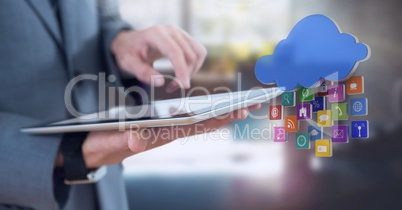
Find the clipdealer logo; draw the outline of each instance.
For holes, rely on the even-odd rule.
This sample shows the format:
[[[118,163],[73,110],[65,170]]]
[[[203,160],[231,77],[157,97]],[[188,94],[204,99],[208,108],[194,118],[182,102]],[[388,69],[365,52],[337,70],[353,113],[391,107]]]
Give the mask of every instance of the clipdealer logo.
[[[151,88],[149,92],[138,86],[124,87],[120,87],[113,85],[107,83],[115,83],[116,77],[113,75],[106,77],[105,73],[99,73],[99,75],[85,74],[79,75],[70,80],[66,87],[64,95],[65,104],[66,108],[71,115],[82,120],[90,120],[113,119],[119,121],[119,129],[123,130],[126,128],[124,123],[127,118],[134,119],[141,118],[145,116],[157,116],[156,110],[151,106],[155,100],[155,90],[152,84],[161,76],[156,76],[152,78]],[[192,107],[195,105],[203,105],[210,107],[211,112],[209,113],[211,118],[224,119],[233,117],[234,111],[243,107],[242,103],[238,103],[233,99],[243,97],[244,101],[253,96],[253,90],[268,91],[268,90],[258,86],[252,88],[248,91],[240,92],[234,92],[229,88],[225,86],[216,87],[211,90],[204,87],[198,86],[185,91],[181,82],[176,78],[166,74],[165,77],[174,81],[179,85],[180,94],[177,99],[178,103],[171,111],[170,115],[173,116],[193,112]],[[79,111],[79,106],[73,102],[73,97],[76,86],[81,82],[90,82],[96,84],[98,91],[98,107],[99,112],[91,114],[84,114]],[[131,111],[132,105],[126,106],[127,98],[130,98],[130,94],[138,95],[144,106],[138,106],[135,112]],[[254,120],[267,119],[269,113],[248,113],[248,116]],[[229,103],[233,103],[227,114],[221,114],[218,108]],[[242,78],[241,73],[237,74],[237,85],[236,89],[241,90]],[[266,98],[260,99],[260,103],[271,103],[272,99],[268,97],[269,92],[266,92]],[[213,95],[218,93],[225,94],[225,97],[212,99]],[[206,96],[201,98],[192,96],[199,94]]]

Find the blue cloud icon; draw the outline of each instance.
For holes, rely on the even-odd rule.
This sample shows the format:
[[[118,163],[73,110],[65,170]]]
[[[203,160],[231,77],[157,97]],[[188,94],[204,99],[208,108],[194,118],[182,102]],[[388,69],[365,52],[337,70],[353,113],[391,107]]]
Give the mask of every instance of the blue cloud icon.
[[[312,87],[318,84],[323,79],[334,81],[343,81],[348,79],[356,70],[359,63],[369,58],[370,54],[370,48],[366,45],[362,43],[358,43],[357,38],[349,34],[341,33],[336,23],[326,16],[317,14],[309,16],[303,19],[296,24],[286,39],[279,42],[274,51],[273,55],[266,55],[259,58],[255,66],[255,74],[258,80],[265,84],[270,84],[275,83],[283,90],[294,90],[299,84],[304,87]]]

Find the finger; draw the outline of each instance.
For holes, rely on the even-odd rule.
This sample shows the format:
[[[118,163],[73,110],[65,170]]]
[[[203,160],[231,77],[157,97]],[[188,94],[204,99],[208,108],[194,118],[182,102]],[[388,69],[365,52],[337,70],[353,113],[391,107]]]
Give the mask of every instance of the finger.
[[[218,117],[209,119],[199,123],[199,124],[190,125],[186,126],[186,129],[189,129],[188,135],[183,135],[178,138],[181,138],[187,136],[195,135],[207,132],[210,132],[219,128],[236,120],[239,120],[247,118],[248,114],[248,112],[246,108],[242,109],[236,110],[227,115],[229,117],[220,118]]]
[[[257,104],[250,106],[246,108],[249,112],[256,110],[260,108],[261,108],[261,104]]]
[[[195,74],[195,73],[199,71],[206,58],[207,52],[206,48],[199,43],[194,40],[188,33],[183,30],[179,28],[175,28],[176,31],[178,31],[177,36],[181,38],[180,39],[181,42],[185,41],[186,43],[186,49],[191,48],[192,54],[195,54],[196,57],[194,62],[191,65],[191,76]],[[172,81],[167,87],[166,91],[168,92],[166,93],[171,93],[175,91],[179,88],[179,86],[176,82]]]
[[[194,74],[199,71],[206,58],[207,52],[206,48],[201,44],[195,40],[185,31],[179,28],[178,29],[182,35],[187,41],[190,45],[197,56],[197,61],[193,70],[192,74]]]
[[[197,124],[181,126],[172,126],[156,128],[148,128],[140,129],[137,133],[137,138],[129,140],[129,146],[130,150],[137,153],[143,151],[155,148],[166,144],[171,142],[176,139],[200,134],[207,132],[211,132],[235,120],[244,119],[248,116],[248,110],[254,110],[260,107],[260,103],[246,108],[241,109],[231,112],[233,117],[229,117],[222,119],[214,118],[201,122]]]
[[[149,34],[147,39],[147,43],[158,50],[171,61],[175,72],[176,77],[180,80],[182,86],[186,89],[190,87],[190,75],[188,71],[187,72],[188,67],[186,63],[185,58],[183,51],[174,39],[170,35],[167,30],[160,26],[156,26],[158,27],[154,27],[147,32]]]
[[[233,114],[234,112],[233,117],[229,117],[228,120],[228,121],[232,121],[240,119],[243,119],[247,118],[249,112],[247,108],[243,108],[238,110],[237,110],[233,112]]]
[[[184,135],[176,135],[180,132],[190,131],[190,127],[178,126],[169,126],[165,127],[147,128],[140,129],[134,132],[136,137],[129,142],[130,152],[134,152],[134,154],[152,149],[169,143],[179,138]]]
[[[159,87],[164,85],[164,80],[163,76],[150,65],[151,64],[146,63],[138,58],[129,56],[128,55],[125,61],[124,59],[121,63],[122,67],[127,70],[134,73],[133,74],[137,77],[136,78],[143,82],[154,86]]]
[[[187,65],[190,68],[186,70],[189,71],[189,76],[194,71],[197,61],[198,57],[192,46],[191,41],[190,43],[188,39],[186,39],[182,31],[172,25],[166,25],[167,28],[173,38],[183,51]]]
[[[129,149],[130,149],[130,152],[132,152],[135,154],[142,152],[146,150],[149,144],[150,140],[146,138],[150,137],[149,129],[145,128],[146,129],[140,129],[136,131],[125,131],[124,134],[126,137]]]
[[[157,134],[158,135],[153,137],[149,139],[158,139],[150,143],[149,142],[147,149],[157,147],[163,145],[172,141],[176,139],[199,134],[207,132],[211,132],[235,120],[241,119],[245,119],[247,116],[247,111],[248,110],[244,109],[233,111],[237,114],[233,114],[237,117],[221,119],[213,118],[196,124],[180,126],[172,126],[156,128],[151,129],[153,134]]]
[[[247,118],[248,114],[252,111],[259,109],[261,106],[261,104],[256,104],[251,106],[250,106],[246,108],[244,108],[245,112],[247,113],[244,119]]]
[[[190,45],[192,50],[192,53],[196,55],[196,57],[194,61],[193,58],[191,58],[189,59],[191,63],[188,63],[190,70],[190,77],[191,77],[200,70],[200,68],[204,62],[206,54],[206,51],[204,47],[201,46],[203,45],[197,46],[192,46],[197,44],[196,43],[192,41],[187,41],[187,45]],[[167,93],[171,93],[175,91],[180,87],[178,83],[175,81],[171,81],[167,87],[166,90]]]
[[[166,88],[166,91],[167,93],[171,93],[175,91],[179,88],[179,84],[175,81],[174,80],[170,82]]]

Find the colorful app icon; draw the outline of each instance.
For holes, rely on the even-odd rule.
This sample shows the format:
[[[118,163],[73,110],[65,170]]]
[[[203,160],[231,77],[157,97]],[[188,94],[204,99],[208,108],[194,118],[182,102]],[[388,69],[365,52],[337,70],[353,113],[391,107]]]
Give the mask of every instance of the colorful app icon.
[[[315,98],[314,97],[313,89],[309,88],[300,88],[299,93],[299,98],[301,102],[310,101],[311,101]]]
[[[310,102],[312,106],[312,112],[315,113],[321,110],[325,110],[326,108],[326,102],[325,97],[319,96],[320,97],[315,97],[315,99],[314,100]]]
[[[368,114],[368,102],[367,98],[353,98],[355,99],[351,99],[351,114],[354,116],[364,116]]]
[[[364,77],[362,76],[355,76],[346,81],[346,93],[349,95],[361,94],[364,93]]]
[[[309,136],[311,141],[315,141],[316,140],[321,139],[323,138],[323,134],[322,130],[323,131],[322,127],[314,126],[308,126],[308,130]]]
[[[364,139],[369,138],[369,122],[365,120],[366,121],[352,121],[351,124],[352,138],[360,138]]]
[[[286,142],[286,136],[285,127],[283,126],[276,126],[278,127],[274,127],[274,142]]]
[[[320,139],[315,141],[315,155],[318,157],[331,157],[332,155],[332,144],[330,140],[328,139]]]
[[[299,125],[298,124],[297,116],[292,115],[294,116],[286,116],[285,119],[285,131],[288,132],[297,132],[298,130]]]
[[[348,118],[348,112],[347,107],[348,109],[348,104],[346,103],[333,103],[331,106],[331,112],[332,120],[336,121],[341,120],[347,120]]]
[[[283,94],[282,92],[281,101],[283,106],[295,106],[295,100],[296,102],[295,97],[295,92],[284,92]]]
[[[312,111],[312,107],[311,104],[300,104],[298,105],[297,106],[297,118],[298,120],[302,120],[311,119],[312,113],[311,115]]]
[[[345,85],[341,84],[337,85],[333,85],[329,86],[328,93],[328,101],[332,103],[335,102],[341,102],[345,101]]]
[[[273,105],[271,106],[270,107],[270,112],[269,119],[272,120],[281,120],[282,118],[282,106],[280,105]]]
[[[336,126],[332,126],[332,142],[335,143],[348,143],[349,139],[348,125],[336,125]]]
[[[331,114],[331,110],[322,110],[317,112],[317,126],[322,127],[330,127],[332,125]]]
[[[332,86],[332,82],[327,80],[326,81],[322,83],[318,89],[317,94],[319,96],[327,96],[328,94],[328,88],[331,84]]]
[[[307,133],[297,133],[296,136],[296,149],[310,149],[310,147],[309,134]]]

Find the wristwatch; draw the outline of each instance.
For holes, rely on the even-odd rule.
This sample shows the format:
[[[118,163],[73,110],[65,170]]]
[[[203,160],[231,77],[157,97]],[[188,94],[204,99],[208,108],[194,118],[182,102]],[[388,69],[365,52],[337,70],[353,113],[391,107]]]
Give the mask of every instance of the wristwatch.
[[[94,183],[98,181],[106,175],[107,171],[106,165],[96,169],[88,169],[86,165],[83,157],[82,148],[83,143],[87,136],[89,132],[78,132],[76,133],[69,133],[65,134],[63,138],[60,146],[60,150],[63,157],[63,165],[65,178],[64,179],[64,183],[69,185],[76,184],[85,184]]]

